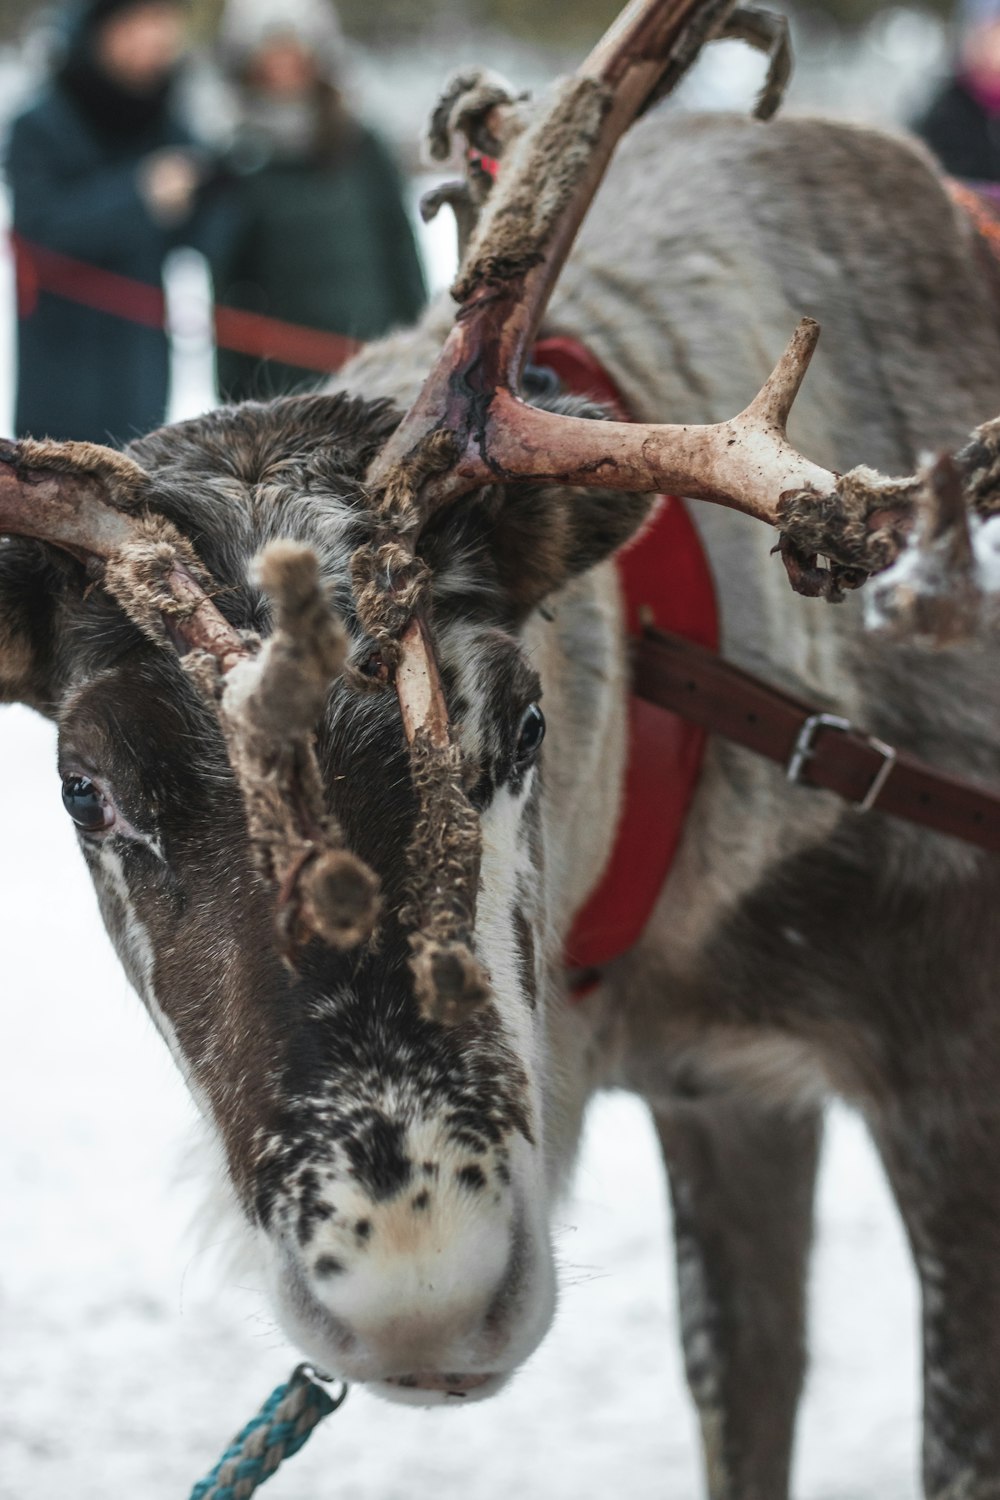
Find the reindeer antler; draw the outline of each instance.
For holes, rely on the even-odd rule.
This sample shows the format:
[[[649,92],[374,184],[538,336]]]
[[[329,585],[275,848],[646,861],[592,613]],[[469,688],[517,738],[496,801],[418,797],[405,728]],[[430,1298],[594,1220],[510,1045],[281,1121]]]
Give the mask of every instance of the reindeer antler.
[[[421,531],[436,510],[479,485],[507,476],[487,455],[487,434],[504,426],[503,397],[514,403],[528,349],[555,281],[619,138],[651,99],[665,92],[682,74],[702,44],[728,20],[736,0],[634,0],[575,75],[557,85],[546,104],[525,122],[520,103],[515,127],[499,118],[489,138],[507,146],[499,176],[473,232],[453,294],[460,305],[455,325],[417,399],[370,468],[367,478],[386,535],[369,550],[391,545],[414,560]],[[394,650],[395,680],[404,726],[420,775],[414,778],[421,810],[411,864],[417,870],[431,857],[419,844],[448,808],[449,827],[465,830],[452,841],[449,901],[431,900],[419,879],[410,906],[416,987],[429,1014],[455,1019],[489,992],[486,977],[470,951],[479,866],[478,825],[462,788],[460,767],[424,613],[419,599]],[[497,86],[483,104],[498,111],[511,108],[505,89]],[[442,118],[451,119],[455,102],[449,95]]]
[[[727,0],[634,0],[575,75],[556,86],[548,102],[525,123],[522,101],[506,104],[500,86],[486,91],[474,127],[507,144],[498,181],[489,196],[452,292],[459,305],[454,327],[417,399],[370,469],[369,482],[383,494],[395,525],[412,539],[435,511],[484,483],[535,480],[636,491],[666,491],[725,505],[765,521],[781,532],[781,550],[794,588],[831,597],[891,564],[908,542],[926,474],[890,480],[862,467],[841,475],[809,460],[787,441],[786,422],[819,336],[818,324],[803,318],[764,388],[743,412],[722,423],[703,425],[596,423],[536,409],[520,399],[520,375],[550,292],[618,140],[634,118],[675,83],[704,43],[719,34],[745,35],[776,50],[779,81],[788,71],[781,27],[763,26]],[[955,461],[973,498],[972,459]],[[468,130],[469,107],[450,98],[451,111]],[[413,679],[422,635],[414,631],[409,652]],[[813,566],[819,552],[831,560],[830,571]],[[516,109],[516,129],[503,113]],[[449,444],[452,462],[439,461]]]
[[[665,75],[680,74],[692,58],[684,38],[695,29],[699,45],[726,23],[736,0],[633,0],[575,74],[557,83],[526,126],[513,136],[452,292],[459,305],[455,325],[413,406],[371,467],[369,482],[388,489],[404,463],[411,466],[433,434],[451,433],[460,464],[443,480],[419,493],[424,508],[454,497],[494,476],[477,464],[481,419],[489,402],[499,390],[516,391],[530,344],[555,282],[618,141],[651,98],[664,92]]]
[[[923,475],[891,481],[862,468],[840,476],[801,455],[788,440],[785,426],[820,333],[817,323],[804,318],[765,385],[743,413],[713,425],[599,423],[543,411],[524,403],[519,393],[522,371],[550,293],[619,138],[638,115],[676,83],[706,41],[721,33],[742,34],[773,50],[767,113],[787,71],[787,51],[780,26],[762,27],[738,12],[732,0],[634,0],[575,75],[554,87],[545,105],[531,114],[496,80],[465,79],[474,101],[452,89],[437,117],[437,147],[450,122],[504,149],[498,179],[481,206],[481,182],[465,208],[482,207],[452,292],[459,306],[454,326],[419,395],[368,471],[375,502],[398,546],[415,559],[421,530],[438,510],[485,483],[543,480],[632,491],[667,491],[732,507],[773,525],[793,588],[833,598],[893,562],[906,545],[921,494],[941,492],[941,480]],[[398,647],[395,681],[413,754],[436,759],[443,780],[454,749],[429,633],[418,604]],[[474,910],[478,852],[469,850],[467,885],[449,934],[452,946],[465,943]],[[941,547],[940,530],[928,524],[916,532],[918,545]],[[472,960],[464,968],[470,998],[484,989]],[[831,560],[827,570],[815,566],[818,552]],[[429,944],[417,933],[413,943],[425,954]],[[941,610],[920,617],[944,621]],[[447,1008],[460,1008],[457,991]]]
[[[119,603],[133,622],[159,645],[169,639],[185,654],[185,664],[202,690],[218,704],[220,723],[246,807],[252,846],[263,873],[278,886],[278,933],[286,957],[313,933],[336,947],[351,947],[371,934],[378,908],[378,881],[365,864],[343,848],[341,830],[325,811],[311,735],[330,683],[343,663],[343,636],[320,589],[315,558],[309,550],[274,542],[259,559],[260,580],[277,605],[279,627],[266,646],[231,626],[209,596],[211,581],[189,541],[170,522],[145,506],[151,486],[148,474],[125,456],[92,444],[25,442],[0,444],[0,535],[20,535],[55,545],[76,557]]]

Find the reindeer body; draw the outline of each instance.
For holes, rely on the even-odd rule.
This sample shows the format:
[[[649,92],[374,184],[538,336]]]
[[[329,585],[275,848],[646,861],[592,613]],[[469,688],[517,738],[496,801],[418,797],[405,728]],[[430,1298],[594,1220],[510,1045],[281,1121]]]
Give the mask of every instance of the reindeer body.
[[[925,1335],[925,1481],[929,1496],[991,1496],[1000,1474],[1000,1327],[990,1316],[1000,1210],[996,1061],[1000,1031],[992,984],[999,877],[994,858],[895,821],[850,811],[832,795],[788,784],[780,769],[722,740],[712,740],[681,849],[641,943],[606,974],[603,991],[569,1016],[556,1005],[555,1056],[598,1055],[597,1080],[637,1091],[653,1108],[671,1178],[688,1374],[699,1407],[712,1497],[785,1495],[794,1414],[804,1363],[804,1287],[821,1099],[835,1089],[864,1111],[883,1154],[923,1279]],[[951,444],[1000,404],[1000,314],[996,273],[923,152],[911,143],[828,122],[793,120],[767,125],[719,117],[668,123],[654,114],[626,137],[554,296],[547,326],[579,337],[603,361],[640,420],[706,423],[742,408],[760,386],[795,319],[807,312],[823,324],[822,347],[792,419],[797,447],[838,470],[861,461],[905,473],[922,452]],[[1000,785],[1000,702],[985,642],[944,653],[886,643],[864,632],[861,597],[822,607],[789,591],[766,529],[726,509],[693,505],[717,582],[726,657],[938,766]],[[350,388],[381,390],[382,365],[399,379],[398,344],[366,352],[341,378]],[[622,721],[626,678],[615,683],[609,724]],[[590,817],[610,796],[607,783],[586,791]]]
[[[489,1395],[544,1336],[554,1301],[548,1222],[594,1088],[621,1083],[650,1101],[671,1175],[688,1371],[701,1416],[712,1500],[781,1500],[803,1365],[803,1293],[821,1098],[835,1088],[864,1109],[883,1153],[923,1278],[926,1361],[925,1487],[936,1500],[987,1500],[1000,1481],[1000,1320],[997,1275],[1000,1034],[991,985],[998,878],[993,858],[786,782],[779,769],[712,742],[679,856],[642,939],[582,1005],[567,1000],[561,941],[606,860],[621,797],[628,674],[612,549],[639,524],[645,507],[621,496],[585,498],[538,485],[480,497],[428,529],[420,548],[431,575],[434,643],[483,841],[474,941],[493,988],[485,1009],[450,1030],[419,1013],[407,975],[404,910],[413,897],[416,812],[396,705],[365,676],[372,658],[354,562],[376,528],[362,478],[397,417],[384,403],[411,400],[444,334],[440,307],[418,329],[368,349],[343,372],[337,393],[224,411],[134,443],[155,510],[194,544],[230,623],[268,633],[270,609],[245,574],[255,551],[276,536],[310,544],[345,616],[350,674],[334,686],[319,729],[319,763],[330,811],[383,884],[382,925],[356,954],[308,950],[292,975],[270,947],[270,904],[251,867],[238,797],[212,715],[178,665],[67,563],[30,541],[0,551],[0,690],[58,717],[69,805],[95,816],[80,836],[118,952],[223,1142],[234,1192],[265,1260],[285,1327],[316,1363],[404,1398]],[[553,302],[548,324],[582,338],[605,363],[640,416],[685,423],[718,420],[747,402],[802,312],[823,321],[824,345],[794,418],[798,445],[825,464],[910,469],[919,449],[954,442],[1000,407],[1000,308],[974,239],[922,153],[878,135],[820,123],[667,122],[653,113],[626,140]],[[986,653],[974,646],[940,656],[866,638],[856,599],[834,610],[789,593],[765,528],[734,513],[697,513],[718,581],[726,655],[935,763],[1000,784],[999,707]],[[549,731],[541,758],[520,748],[540,684]]]
[[[816,1100],[831,1087],[863,1109],[883,1156],[922,1278],[925,1356],[925,1485],[929,1496],[991,1495],[1000,1476],[1000,1329],[988,1311],[996,1261],[998,1116],[993,1068],[1000,1042],[992,980],[999,957],[991,918],[1000,890],[995,859],[897,822],[849,811],[828,795],[790,786],[779,770],[722,741],[712,743],[682,850],[641,944],[609,978],[609,1009],[620,1018],[613,1076],[651,1101],[670,1173],[688,1373],[700,1411],[712,1496],[785,1494],[791,1421],[801,1369],[803,1284],[816,1156]],[[841,470],[861,460],[896,473],[983,417],[1000,399],[1000,309],[989,270],[920,153],[868,133],[796,120],[763,132],[746,122],[701,121],[672,148],[647,124],[626,143],[621,164],[567,274],[556,312],[602,355],[643,418],[709,422],[749,400],[795,312],[815,314],[825,329],[815,382],[795,413],[797,447]],[[986,642],[945,653],[886,644],[864,633],[860,598],[823,611],[786,589],[766,534],[743,515],[695,506],[718,584],[724,655],[936,765],[1000,784],[1000,703]],[[630,195],[641,185],[645,201],[670,205],[662,239],[652,232],[638,319],[622,283]],[[622,234],[602,266],[595,240]]]

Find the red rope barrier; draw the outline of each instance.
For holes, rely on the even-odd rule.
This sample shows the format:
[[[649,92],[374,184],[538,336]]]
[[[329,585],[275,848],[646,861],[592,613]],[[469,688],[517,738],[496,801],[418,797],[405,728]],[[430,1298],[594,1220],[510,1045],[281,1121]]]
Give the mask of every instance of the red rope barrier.
[[[279,360],[284,363],[322,373],[332,373],[340,368],[352,354],[362,347],[361,342],[345,336],[290,323],[267,316],[218,305],[214,311],[215,340],[218,346],[236,352]]]
[[[165,298],[161,288],[74,259],[26,241],[15,234],[12,239],[15,256],[19,316],[28,317],[35,311],[40,291],[49,293],[101,312],[120,317],[144,326],[163,328],[165,319]]]
[[[166,301],[161,288],[75,259],[12,235],[17,281],[18,312],[22,318],[30,317],[42,292],[146,327],[165,328]],[[217,306],[214,310],[215,341],[219,347],[261,358],[268,358],[323,374],[334,373],[362,344],[346,335],[323,331],[236,308]]]

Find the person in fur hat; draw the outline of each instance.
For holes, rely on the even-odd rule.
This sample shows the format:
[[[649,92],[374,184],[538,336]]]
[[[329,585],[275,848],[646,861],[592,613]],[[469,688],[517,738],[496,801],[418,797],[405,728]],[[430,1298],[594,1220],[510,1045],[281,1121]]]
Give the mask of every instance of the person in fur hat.
[[[1000,183],[1000,0],[962,0],[956,15],[959,35],[957,57],[952,76],[946,81],[914,127],[950,174],[970,182]]]
[[[66,13],[62,53],[39,98],[13,123],[5,166],[12,194],[19,300],[16,428],[19,435],[100,441],[124,441],[163,422],[168,394],[168,345],[162,326],[156,326],[156,298],[166,254],[180,240],[189,240],[202,166],[190,135],[171,108],[171,91],[184,46],[185,8],[181,0],[82,0]],[[148,294],[123,292],[120,309],[110,291],[109,272],[147,284]]]
[[[231,155],[239,230],[214,266],[216,298],[220,304],[328,332],[366,340],[414,320],[425,302],[424,279],[397,169],[381,138],[348,111],[338,85],[344,68],[344,45],[335,11],[326,0],[229,0],[219,31],[220,59],[238,97],[239,123]],[[236,400],[300,390],[317,381],[316,374],[262,354],[252,356],[219,349],[219,384],[224,399]]]

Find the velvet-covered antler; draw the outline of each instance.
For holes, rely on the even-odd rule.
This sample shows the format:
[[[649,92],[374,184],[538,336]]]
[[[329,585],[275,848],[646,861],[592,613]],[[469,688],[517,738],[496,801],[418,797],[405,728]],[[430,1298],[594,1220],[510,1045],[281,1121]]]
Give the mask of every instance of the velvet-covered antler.
[[[370,933],[377,910],[377,880],[361,861],[344,849],[339,829],[326,812],[311,738],[330,684],[343,662],[343,635],[320,588],[315,559],[308,549],[273,543],[259,559],[260,580],[276,606],[279,627],[266,645],[232,627],[210,597],[211,581],[188,540],[150,505],[151,478],[127,457],[95,444],[25,442],[0,444],[0,535],[34,538],[72,554],[110,592],[134,623],[156,642],[176,645],[200,685],[218,705],[221,726],[246,805],[252,846],[260,869],[277,885],[279,933],[286,956],[313,934],[338,947],[351,947]]]

